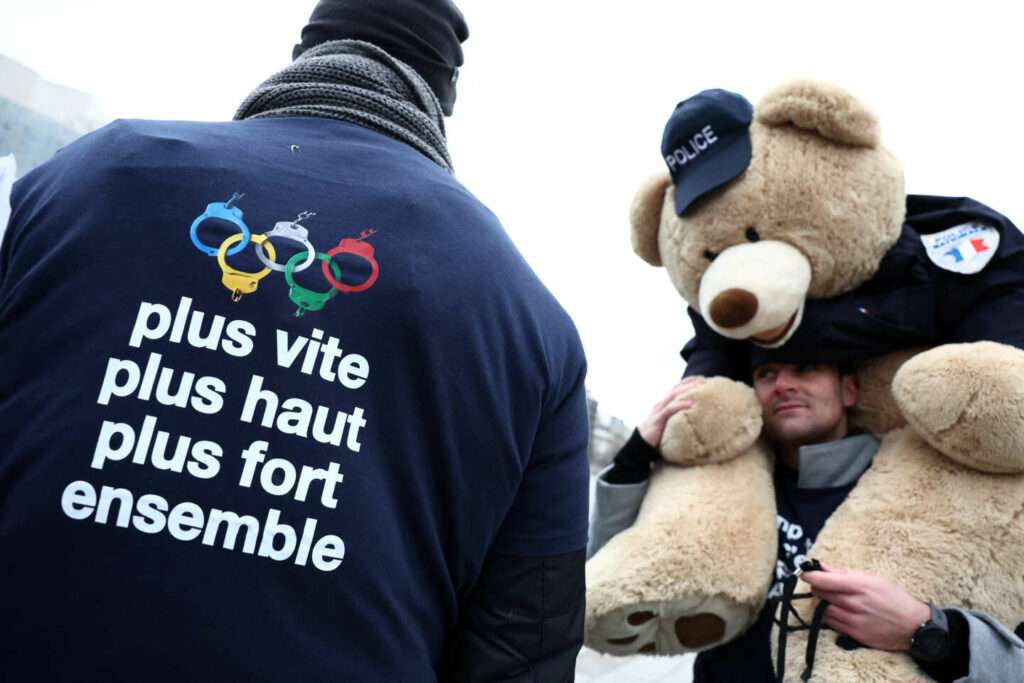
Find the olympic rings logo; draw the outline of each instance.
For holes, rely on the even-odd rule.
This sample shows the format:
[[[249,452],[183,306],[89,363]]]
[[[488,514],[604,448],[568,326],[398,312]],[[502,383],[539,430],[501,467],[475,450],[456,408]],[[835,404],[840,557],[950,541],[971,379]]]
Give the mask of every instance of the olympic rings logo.
[[[343,238],[337,246],[326,252],[317,251],[309,239],[309,231],[299,222],[317,214],[303,211],[295,220],[277,222],[272,230],[260,235],[253,235],[243,219],[243,211],[234,204],[245,196],[235,192],[229,201],[209,203],[204,212],[193,221],[190,230],[191,242],[202,252],[210,256],[215,256],[222,272],[222,283],[231,293],[232,300],[238,302],[244,295],[256,292],[259,281],[274,271],[283,273],[289,288],[289,298],[298,307],[295,316],[301,316],[307,311],[321,310],[339,292],[352,293],[364,291],[375,283],[379,274],[379,265],[374,256],[374,247],[363,240],[376,233],[376,229],[361,232],[359,238]],[[240,231],[228,237],[217,248],[207,245],[199,238],[198,229],[203,222],[214,217],[234,224]],[[351,254],[369,262],[371,273],[362,283],[352,285],[341,282],[342,270],[335,257],[343,254]],[[310,267],[318,259],[321,263],[321,270],[330,287],[324,293],[308,289],[295,283],[294,274]],[[251,242],[254,246],[256,256],[265,267],[257,272],[244,272],[227,264],[227,257],[243,251]],[[306,249],[291,257],[284,266],[278,262],[271,238],[279,238],[301,243]]]

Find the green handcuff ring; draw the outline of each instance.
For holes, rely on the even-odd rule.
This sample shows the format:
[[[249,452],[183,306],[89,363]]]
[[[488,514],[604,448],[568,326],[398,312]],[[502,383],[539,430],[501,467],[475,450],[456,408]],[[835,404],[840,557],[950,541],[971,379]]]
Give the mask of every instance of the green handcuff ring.
[[[285,277],[289,287],[289,297],[298,307],[295,316],[302,316],[306,310],[316,311],[322,309],[330,299],[337,295],[339,290],[333,287],[322,293],[307,289],[299,285],[294,281],[293,272],[297,264],[308,256],[309,252],[305,251],[294,254],[289,260],[285,267]],[[324,252],[316,252],[316,257],[329,265],[336,278],[341,278],[341,270],[337,263]]]

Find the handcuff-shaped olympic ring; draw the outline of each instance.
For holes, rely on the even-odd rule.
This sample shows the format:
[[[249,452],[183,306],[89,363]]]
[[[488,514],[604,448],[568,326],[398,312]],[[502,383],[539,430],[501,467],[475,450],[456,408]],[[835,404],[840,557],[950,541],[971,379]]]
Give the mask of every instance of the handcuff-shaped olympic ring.
[[[232,291],[232,300],[238,302],[244,294],[256,292],[258,281],[271,272],[271,268],[267,267],[256,273],[250,273],[232,269],[226,262],[226,254],[231,252],[227,249],[232,243],[243,241],[243,236],[239,234],[234,234],[225,239],[216,253],[218,262],[223,272],[222,281],[225,287]],[[251,236],[252,241],[263,246],[269,253],[271,259],[276,259],[276,252],[266,235]]]
[[[378,231],[374,229],[361,231],[359,238],[343,238],[336,247],[325,253],[316,251],[309,239],[309,231],[298,222],[317,214],[304,211],[293,221],[276,223],[273,229],[261,235],[252,235],[242,218],[244,212],[232,205],[245,195],[237,192],[226,202],[209,203],[204,212],[193,221],[190,231],[191,242],[202,252],[216,257],[222,272],[222,283],[231,293],[232,301],[239,302],[244,294],[255,292],[259,281],[272,271],[284,272],[289,289],[289,297],[298,307],[295,316],[301,316],[308,310],[320,310],[339,292],[352,293],[364,291],[374,284],[379,274],[379,265],[375,259],[373,246],[363,241]],[[202,242],[198,236],[198,227],[209,218],[225,220],[239,227],[240,232],[226,238],[216,250]],[[341,282],[342,268],[333,258],[340,254],[352,254],[369,262],[372,271],[364,282],[354,285]],[[327,292],[319,292],[302,287],[295,282],[294,274],[311,266],[316,259],[322,261],[322,272],[332,287]],[[261,271],[252,273],[236,270],[227,264],[226,257],[241,252],[252,241],[257,257],[266,267]],[[302,243],[306,249],[292,256],[284,266],[276,262],[276,252],[271,241],[274,236]]]
[[[294,268],[294,272],[300,272],[311,266],[316,258],[316,251],[308,238],[308,230],[298,223],[304,219],[317,214],[303,211],[295,220],[290,222],[284,221],[276,223],[273,229],[265,234],[266,238],[278,237],[302,243],[306,248],[307,259],[300,265]],[[254,247],[258,258],[266,266],[278,272],[284,272],[287,267],[267,258],[263,244],[257,243]]]
[[[285,277],[289,287],[289,297],[299,307],[295,313],[297,317],[304,315],[306,310],[316,311],[322,309],[330,299],[337,295],[339,290],[334,288],[322,293],[307,289],[297,284],[293,277],[293,272],[297,272],[302,269],[296,267],[296,263],[305,256],[307,252],[299,252],[292,257],[284,268]],[[341,268],[324,252],[315,252],[315,257],[323,261],[325,269],[329,265],[336,277],[341,277]]]
[[[341,240],[338,246],[327,252],[327,256],[332,258],[330,263],[334,263],[333,258],[336,254],[347,253],[358,256],[368,261],[371,266],[371,274],[363,283],[356,285],[349,285],[341,282],[331,275],[327,262],[322,263],[322,272],[333,287],[343,292],[350,293],[364,291],[373,285],[379,274],[379,266],[374,257],[374,246],[362,241],[378,231],[374,229],[367,231],[362,231],[359,238],[346,238]]]
[[[219,218],[237,225],[241,231],[239,240],[241,244],[231,249],[227,254],[232,255],[243,250],[250,240],[250,230],[242,219],[243,213],[238,207],[231,206],[233,203],[242,198],[245,194],[235,193],[228,202],[216,202],[208,204],[205,211],[196,218],[191,225],[190,234],[193,244],[201,251],[211,256],[217,256],[218,249],[208,246],[200,240],[197,233],[199,225],[204,221],[210,218]]]

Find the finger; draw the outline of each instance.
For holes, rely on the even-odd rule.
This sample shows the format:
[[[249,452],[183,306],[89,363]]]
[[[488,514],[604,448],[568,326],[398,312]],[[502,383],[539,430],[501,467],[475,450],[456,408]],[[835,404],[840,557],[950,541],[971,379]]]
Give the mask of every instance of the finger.
[[[821,591],[825,591],[837,593],[850,593],[855,592],[858,588],[856,582],[851,581],[849,577],[841,573],[828,572],[822,571],[815,571],[811,572],[806,572],[801,575],[801,580],[811,586],[815,593]]]
[[[812,587],[811,592],[814,597],[823,600],[830,602],[834,602],[837,597],[847,595],[844,593],[840,593]]]
[[[855,637],[857,627],[855,622],[850,615],[840,610],[835,609],[830,605],[826,610],[822,620],[825,625],[838,632]]]
[[[672,388],[669,393],[670,396],[674,397],[693,389],[702,384],[705,379],[703,376],[692,376],[683,379],[676,383]]]
[[[860,604],[859,597],[853,594],[814,590],[813,595],[817,598],[850,612],[856,611]]]
[[[812,572],[826,572],[834,574],[843,575],[850,573],[850,570],[844,568],[836,567],[819,562],[820,569],[816,569],[803,572],[803,574],[809,574]]]
[[[706,377],[699,375],[684,378],[678,385],[687,389],[691,389],[704,383]]]
[[[857,623],[859,619],[863,619],[864,613],[857,608],[856,605],[851,605],[841,602],[830,602],[826,610],[826,614],[836,621],[849,625]]]
[[[658,400],[654,405],[651,412],[657,412],[673,402],[678,396],[686,390],[685,380],[681,380],[674,385],[665,396]]]
[[[694,405],[694,400],[682,399],[663,408],[660,414],[662,422],[666,422],[671,416]]]
[[[652,411],[656,412],[661,410],[677,401],[681,396],[697,387],[702,382],[703,378],[699,378],[700,381],[691,381],[696,378],[685,378],[672,387],[669,393],[654,405]]]

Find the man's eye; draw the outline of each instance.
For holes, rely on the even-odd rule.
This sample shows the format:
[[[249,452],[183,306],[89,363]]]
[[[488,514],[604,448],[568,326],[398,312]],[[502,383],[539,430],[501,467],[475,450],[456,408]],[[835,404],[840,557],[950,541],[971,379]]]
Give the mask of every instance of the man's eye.
[[[770,370],[761,370],[756,373],[755,378],[760,380],[769,379],[773,376],[773,372]]]
[[[797,366],[797,371],[801,373],[806,373],[815,371],[819,366],[816,364],[802,364]]]

